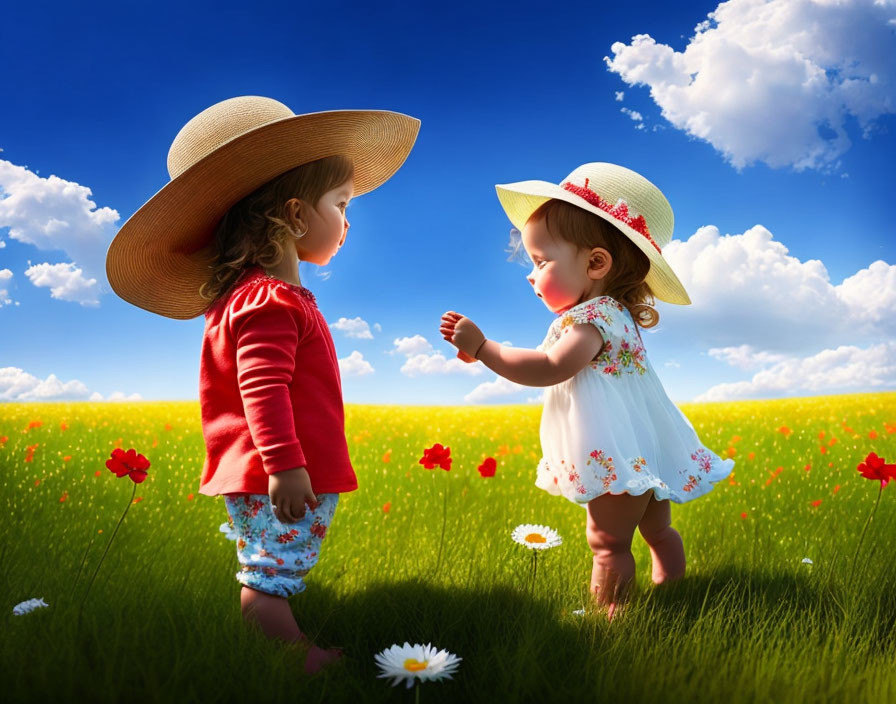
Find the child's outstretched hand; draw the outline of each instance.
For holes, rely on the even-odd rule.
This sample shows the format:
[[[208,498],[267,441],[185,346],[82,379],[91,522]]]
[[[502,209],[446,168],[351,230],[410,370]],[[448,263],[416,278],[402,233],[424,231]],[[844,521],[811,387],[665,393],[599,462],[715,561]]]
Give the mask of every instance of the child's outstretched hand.
[[[474,356],[486,338],[477,326],[468,318],[453,311],[447,311],[441,318],[440,332],[445,340],[458,347],[459,351],[457,357],[468,364],[478,361]]]
[[[320,505],[313,492],[308,471],[303,467],[274,473],[269,475],[269,495],[275,517],[282,523],[296,523],[304,517],[306,504],[313,509]]]

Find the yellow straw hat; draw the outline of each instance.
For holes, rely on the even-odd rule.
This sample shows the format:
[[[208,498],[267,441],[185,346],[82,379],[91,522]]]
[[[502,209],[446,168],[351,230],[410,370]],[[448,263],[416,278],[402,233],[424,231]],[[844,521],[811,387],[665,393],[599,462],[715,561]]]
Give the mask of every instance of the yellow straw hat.
[[[609,163],[596,162],[581,165],[559,184],[535,180],[496,185],[497,195],[509,219],[521,231],[533,212],[544,203],[551,199],[561,200],[584,209],[606,220],[631,239],[650,261],[650,270],[645,279],[657,299],[676,304],[690,304],[691,300],[680,281],[662,255],[661,249],[671,241],[674,221],[672,209],[662,192],[652,183],[632,170]]]
[[[421,126],[418,119],[391,111],[345,110],[297,115],[277,100],[255,96],[243,96],[219,102],[193,117],[177,134],[168,154],[168,169],[171,180],[124,224],[110,245],[106,257],[107,277],[114,291],[127,302],[163,316],[186,320],[202,314],[210,303],[199,295],[199,287],[209,279],[214,255],[214,233],[219,222],[231,206],[277,176],[303,164],[334,155],[345,155],[354,163],[354,196],[365,194],[388,180],[406,160]]]

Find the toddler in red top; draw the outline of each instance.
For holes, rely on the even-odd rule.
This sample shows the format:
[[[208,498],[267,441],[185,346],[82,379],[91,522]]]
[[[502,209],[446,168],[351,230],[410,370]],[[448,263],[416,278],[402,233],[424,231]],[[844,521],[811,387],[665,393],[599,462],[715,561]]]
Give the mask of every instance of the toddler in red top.
[[[349,492],[358,486],[349,458],[345,436],[341,386],[336,351],[327,325],[309,289],[270,276],[259,266],[248,267],[229,295],[220,298],[205,314],[206,321],[200,365],[200,395],[202,424],[207,450],[199,492],[208,495],[239,493],[267,494],[269,475],[305,466],[315,494]]]
[[[308,644],[305,671],[313,672],[341,655],[308,643],[285,599],[305,589],[304,579],[318,559],[341,494],[358,488],[347,448],[339,367],[333,340],[313,294],[299,281],[299,261],[326,265],[345,242],[349,226],[344,213],[350,200],[386,182],[404,162],[419,131],[419,120],[387,111],[339,111],[297,115],[276,100],[252,96],[232,99],[213,105],[188,122],[174,140],[167,160],[172,180],[125,223],[107,252],[107,274],[115,292],[129,302],[165,316],[182,319],[206,314],[200,365],[200,399],[202,426],[207,451],[198,491],[208,496],[223,495],[237,546],[242,614],[269,637]]]

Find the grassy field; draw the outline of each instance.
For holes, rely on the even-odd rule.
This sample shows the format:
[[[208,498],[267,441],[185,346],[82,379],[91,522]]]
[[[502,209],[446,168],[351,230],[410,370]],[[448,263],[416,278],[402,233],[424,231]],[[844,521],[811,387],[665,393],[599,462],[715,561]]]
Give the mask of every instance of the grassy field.
[[[684,539],[689,567],[682,582],[652,586],[649,551],[638,534],[632,544],[638,572],[632,606],[611,622],[587,605],[591,555],[584,538],[585,511],[533,487],[540,407],[429,407],[347,406],[347,438],[361,489],[343,496],[319,563],[308,579],[308,590],[289,600],[301,627],[324,644],[345,647],[349,657],[329,673],[305,678],[296,655],[241,626],[235,545],[218,530],[226,515],[222,499],[197,494],[204,449],[197,403],[0,404],[3,595],[7,614],[0,643],[5,701],[170,702],[186,701],[411,702],[415,693],[378,679],[373,655],[393,643],[432,643],[464,658],[454,679],[421,686],[421,701],[873,702],[896,701],[896,485],[885,488],[857,556],[859,537],[878,496],[880,483],[862,478],[855,468],[871,451],[896,462],[896,393],[681,406],[708,447],[737,461],[733,476],[704,497],[673,508],[673,523]],[[135,487],[104,468],[115,447],[134,448],[152,462],[90,592],[79,630],[75,620],[88,581]],[[530,554],[509,539],[513,527],[526,522],[546,524],[561,533],[563,545],[540,555],[536,582],[530,582]],[[436,441],[451,447],[452,471],[425,470],[417,460]],[[50,607],[12,616],[14,604],[41,596]],[[489,455],[499,462],[495,477],[482,478],[476,468]]]

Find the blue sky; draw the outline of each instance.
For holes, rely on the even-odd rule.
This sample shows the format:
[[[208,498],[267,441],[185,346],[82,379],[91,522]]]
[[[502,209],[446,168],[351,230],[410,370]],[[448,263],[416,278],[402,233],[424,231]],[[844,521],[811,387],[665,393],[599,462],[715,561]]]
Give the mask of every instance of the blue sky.
[[[659,303],[660,326],[645,336],[648,355],[673,400],[724,400],[896,389],[896,259],[891,208],[896,146],[896,2],[850,2],[833,7],[810,0],[734,0],[728,3],[571,3],[546,10],[543,3],[471,4],[266,3],[259,7],[229,3],[92,4],[89,15],[82,6],[18,3],[6,9],[0,35],[5,97],[0,127],[0,400],[111,399],[196,399],[203,318],[176,322],[133,307],[111,293],[101,265],[109,242],[125,220],[168,181],[165,160],[172,140],[186,120],[215,102],[238,95],[272,96],[298,113],[337,109],[390,109],[422,119],[418,141],[404,166],[387,184],[350,204],[348,243],[324,270],[304,263],[299,272],[333,329],[347,402],[421,404],[538,402],[540,391],[500,383],[486,368],[452,363],[454,350],[437,335],[439,316],[449,308],[468,314],[490,338],[529,348],[541,342],[553,316],[532,293],[521,265],[507,261],[508,222],[495,195],[494,184],[529,179],[558,182],[582,162],[610,161],[639,171],[663,190],[675,212],[675,237],[664,253],[692,296],[692,307]]]

